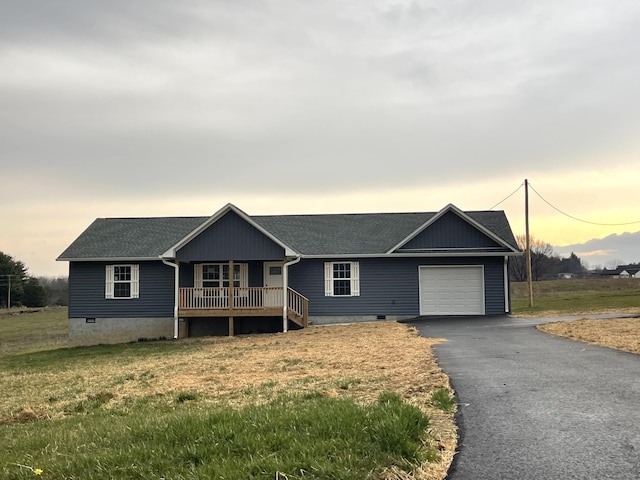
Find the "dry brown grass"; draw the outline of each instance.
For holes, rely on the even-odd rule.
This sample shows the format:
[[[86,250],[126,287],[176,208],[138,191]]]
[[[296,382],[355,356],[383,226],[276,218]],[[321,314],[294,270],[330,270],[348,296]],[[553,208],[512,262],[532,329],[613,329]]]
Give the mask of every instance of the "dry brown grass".
[[[179,392],[196,392],[205,402],[223,402],[238,406],[266,401],[281,392],[294,393],[318,390],[331,397],[346,396],[364,403],[372,401],[383,391],[396,392],[431,416],[435,446],[441,453],[440,462],[427,464],[411,478],[398,474],[397,478],[441,479],[445,477],[457,445],[457,432],[453,417],[430,405],[431,392],[442,387],[450,388],[448,378],[438,366],[430,347],[441,340],[421,338],[414,328],[393,322],[375,322],[358,324],[307,328],[282,334],[266,334],[232,337],[218,337],[179,340],[194,343],[195,348],[186,348],[183,353],[126,358],[109,363],[103,358],[93,363],[89,358],[81,368],[47,372],[29,371],[0,379],[13,395],[0,397],[0,411],[7,421],[6,414],[42,418],[62,417],[69,404],[105,394],[113,396],[108,405],[118,405],[130,398],[152,398],[173,401]]]
[[[559,322],[539,325],[537,328],[544,332],[585,342],[640,354],[640,318],[590,319],[592,318],[585,318],[583,319],[566,322]]]

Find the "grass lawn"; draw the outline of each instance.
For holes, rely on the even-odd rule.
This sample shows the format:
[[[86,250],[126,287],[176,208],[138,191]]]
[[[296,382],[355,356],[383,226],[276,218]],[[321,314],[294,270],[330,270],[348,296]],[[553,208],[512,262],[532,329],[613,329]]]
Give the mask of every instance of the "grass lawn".
[[[583,280],[562,280],[533,282],[534,300],[534,308],[528,308],[528,295],[526,283],[512,283],[512,302],[514,315],[529,316],[580,315],[603,313],[640,314],[640,279],[587,279]],[[585,318],[569,322],[561,322],[539,325],[538,329],[547,333],[640,354],[640,318],[589,319]]]
[[[390,322],[309,328],[282,334],[197,338],[184,340],[66,348],[66,309],[57,309],[19,315],[0,315],[0,385],[2,393],[0,400],[0,479],[33,478],[36,468],[43,478],[59,479],[78,478],[105,479],[111,478],[232,479],[260,478],[317,479],[444,478],[457,444],[448,380],[437,365],[429,346],[438,340],[425,340],[408,326]]]
[[[573,315],[603,313],[640,313],[640,279],[586,279],[582,280],[560,280],[533,282],[533,308],[528,307],[528,295],[526,282],[512,283],[512,304],[513,314],[517,316],[530,316]]]

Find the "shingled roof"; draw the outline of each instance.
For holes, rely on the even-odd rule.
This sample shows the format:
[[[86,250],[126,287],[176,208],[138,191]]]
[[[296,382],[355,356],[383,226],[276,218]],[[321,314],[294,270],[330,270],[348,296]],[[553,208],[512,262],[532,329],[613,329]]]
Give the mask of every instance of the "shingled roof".
[[[413,213],[333,214],[247,216],[255,223],[301,255],[309,256],[322,255],[383,255],[434,217],[438,212]],[[59,256],[57,260],[138,259],[156,259],[212,217],[152,217],[148,218],[100,218],[95,221]],[[472,211],[463,213],[517,252],[518,248],[505,215],[503,211]]]

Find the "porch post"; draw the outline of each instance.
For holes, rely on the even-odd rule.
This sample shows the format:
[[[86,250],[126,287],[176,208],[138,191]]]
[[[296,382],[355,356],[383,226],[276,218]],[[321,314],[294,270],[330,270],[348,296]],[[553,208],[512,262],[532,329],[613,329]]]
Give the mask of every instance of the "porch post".
[[[288,330],[288,263],[285,262],[283,265],[282,270],[283,295],[283,331],[285,334]]]
[[[229,301],[228,308],[231,310],[235,309],[234,308],[234,264],[233,260],[229,260],[229,286],[228,303]]]

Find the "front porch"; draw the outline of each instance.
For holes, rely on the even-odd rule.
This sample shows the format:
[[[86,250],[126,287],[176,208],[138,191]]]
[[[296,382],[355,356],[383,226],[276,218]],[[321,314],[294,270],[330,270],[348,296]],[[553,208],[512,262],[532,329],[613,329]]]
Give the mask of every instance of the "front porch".
[[[285,313],[285,295],[282,287],[193,287],[191,288],[179,288],[179,298],[178,313],[179,317],[229,317],[229,336],[233,335],[233,318],[238,317],[283,317]],[[286,318],[303,328],[308,325],[308,299],[291,288],[287,288],[286,299]]]

